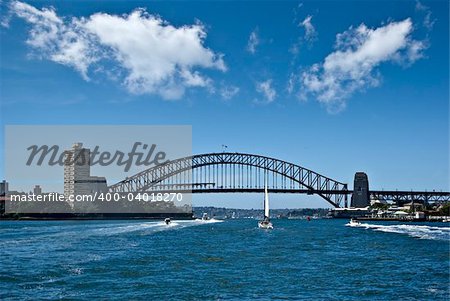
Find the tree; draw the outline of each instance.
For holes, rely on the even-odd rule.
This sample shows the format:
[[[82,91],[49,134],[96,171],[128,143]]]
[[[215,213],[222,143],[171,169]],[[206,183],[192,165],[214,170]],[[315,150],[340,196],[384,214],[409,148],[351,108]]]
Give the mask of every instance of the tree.
[[[446,216],[450,216],[450,202],[447,202],[447,203],[443,205],[443,207],[439,210],[440,214]]]
[[[389,205],[387,204],[379,203],[375,203],[369,207],[372,209],[378,209],[385,210],[389,209]]]

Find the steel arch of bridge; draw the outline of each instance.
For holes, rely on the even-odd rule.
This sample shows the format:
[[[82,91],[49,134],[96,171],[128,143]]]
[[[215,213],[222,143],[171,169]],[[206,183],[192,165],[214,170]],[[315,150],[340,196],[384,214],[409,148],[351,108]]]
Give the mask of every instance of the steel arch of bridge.
[[[205,167],[218,166],[226,170],[229,165],[228,170],[234,178],[238,177],[236,168],[250,167],[268,174],[276,175],[297,185],[297,189],[287,189],[280,184],[273,184],[269,191],[274,192],[317,194],[335,207],[340,207],[343,200],[347,201],[347,185],[308,169],[295,164],[273,158],[258,155],[241,153],[211,153],[196,155],[172,160],[164,164],[150,168],[109,187],[109,192],[120,192],[125,193],[173,191],[190,191],[196,193],[251,192],[263,191],[260,183],[258,188],[243,187],[243,185],[217,186],[211,180],[211,176],[207,176],[207,171],[203,171],[201,178],[207,180],[202,182],[193,182],[188,175],[184,183],[173,184],[169,180],[182,173],[188,173],[197,169],[201,172]],[[235,183],[235,178],[229,181]]]

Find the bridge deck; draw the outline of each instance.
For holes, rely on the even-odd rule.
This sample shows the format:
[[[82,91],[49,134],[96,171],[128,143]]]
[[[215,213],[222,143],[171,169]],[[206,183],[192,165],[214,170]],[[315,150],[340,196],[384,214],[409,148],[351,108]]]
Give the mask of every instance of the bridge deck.
[[[400,191],[396,190],[394,191],[374,190],[369,192],[372,199],[395,201],[411,201],[415,200],[420,201],[436,202],[443,201],[450,201],[450,192],[422,191]],[[225,188],[221,187],[213,188],[199,188],[194,184],[194,188],[190,190],[185,188],[186,185],[180,185],[174,186],[174,189],[159,189],[151,190],[152,193],[171,193],[175,192],[182,193],[259,193],[263,193],[265,188]],[[329,190],[291,189],[268,188],[269,193],[283,193],[306,194],[310,195],[323,193],[324,194],[349,195],[353,194],[353,190]]]

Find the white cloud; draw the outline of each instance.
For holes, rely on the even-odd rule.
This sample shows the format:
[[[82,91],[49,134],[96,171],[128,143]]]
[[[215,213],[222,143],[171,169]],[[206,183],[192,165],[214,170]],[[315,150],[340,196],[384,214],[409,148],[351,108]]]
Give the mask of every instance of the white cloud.
[[[257,82],[256,85],[256,90],[257,92],[262,94],[265,98],[267,103],[270,103],[274,101],[276,97],[276,91],[272,86],[272,79],[268,79],[268,80],[261,82]]]
[[[291,72],[289,76],[286,88],[287,93],[290,94],[296,92],[298,85],[299,81],[299,77],[297,73]]]
[[[305,45],[309,48],[311,48],[313,44],[317,39],[318,34],[316,29],[312,23],[313,16],[311,15],[306,16],[301,22],[296,19],[298,14],[296,9],[295,11],[294,9],[295,17],[293,22],[297,24],[297,26],[303,29],[303,36],[299,36],[289,49],[289,51],[293,56],[293,61],[296,59],[303,45]],[[297,7],[300,8],[301,6]]]
[[[392,22],[384,26],[372,29],[363,24],[356,28],[352,28],[336,36],[335,51],[328,55],[322,63],[314,64],[300,75],[302,87],[303,97],[310,94],[316,97],[318,101],[324,104],[330,112],[338,112],[346,107],[346,99],[356,91],[379,85],[379,72],[376,68],[383,62],[395,62],[408,65],[421,58],[423,51],[426,47],[425,42],[412,39],[413,25],[409,18],[399,22]]]
[[[104,13],[97,13],[85,18],[72,18],[68,20],[58,16],[53,8],[44,8],[40,10],[30,5],[17,1],[12,3],[11,8],[17,16],[23,19],[32,26],[27,42],[41,57],[76,69],[84,78],[88,80],[89,69],[95,64],[97,70],[107,69],[111,61],[125,71],[121,78],[123,85],[133,94],[157,94],[166,99],[177,99],[183,96],[186,88],[193,87],[207,87],[211,85],[211,80],[199,72],[198,68],[226,71],[226,66],[221,55],[205,47],[203,42],[206,36],[205,28],[201,23],[176,27],[156,16],[152,15],[141,9],[133,11],[131,14],[118,16]]]
[[[232,98],[239,93],[240,89],[241,88],[232,85],[226,86],[224,84],[220,90],[220,94],[223,99],[228,100]]]
[[[317,34],[316,30],[311,21],[312,20],[312,16],[310,15],[308,15],[303,21],[299,23],[299,26],[304,28],[305,31],[304,38],[306,41],[311,42],[315,40],[317,36]]]
[[[422,23],[425,28],[430,31],[433,27],[436,20],[432,18],[432,14],[430,9],[426,6],[421,3],[420,1],[416,1],[416,3],[415,7],[416,11],[425,13],[425,15]]]
[[[256,49],[260,42],[258,35],[258,28],[255,28],[250,34],[247,45],[246,50],[247,48],[247,51],[253,54],[256,53]]]
[[[83,32],[82,25],[78,20],[73,19],[65,23],[55,12],[52,8],[39,10],[32,6],[21,2],[11,2],[12,11],[19,17],[25,20],[32,25],[27,42],[33,48],[37,51],[37,55],[42,58],[46,58],[61,64],[74,68],[87,80],[88,67],[98,60],[98,49],[94,47],[90,47],[91,41],[87,33]]]
[[[420,1],[416,1],[415,9],[418,11],[424,11],[428,9],[428,7],[424,6]]]
[[[0,26],[7,28],[9,28],[9,24],[11,19],[11,13],[8,8],[6,4],[1,0],[0,1],[0,13],[1,11],[0,18]]]
[[[291,73],[289,77],[286,89],[288,93],[288,94],[292,94],[294,90],[295,86],[295,74],[293,73]]]

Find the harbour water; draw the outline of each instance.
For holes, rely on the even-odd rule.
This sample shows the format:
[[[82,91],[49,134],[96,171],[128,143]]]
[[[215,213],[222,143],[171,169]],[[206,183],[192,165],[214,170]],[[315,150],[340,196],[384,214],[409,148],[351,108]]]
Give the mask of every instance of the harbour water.
[[[346,227],[347,220],[274,220],[275,229],[271,231],[257,229],[257,220],[242,219],[221,221],[176,221],[169,227],[160,222],[135,221],[9,221],[0,223],[0,300],[68,299],[73,300],[90,300],[94,298],[109,300],[163,300],[167,299],[240,300],[262,300],[273,299],[298,300],[449,300],[449,252],[450,230],[448,225],[436,223],[424,224],[367,223],[357,227]]]

